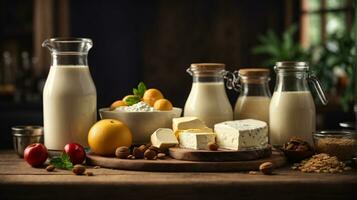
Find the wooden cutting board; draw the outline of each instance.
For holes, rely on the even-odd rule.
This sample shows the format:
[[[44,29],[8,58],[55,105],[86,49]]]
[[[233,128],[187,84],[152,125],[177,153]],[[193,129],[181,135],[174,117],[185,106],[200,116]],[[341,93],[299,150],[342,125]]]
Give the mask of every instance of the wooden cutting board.
[[[262,158],[257,160],[241,161],[214,162],[200,161],[190,161],[178,160],[171,158],[168,155],[166,159],[158,160],[153,160],[137,159],[133,160],[127,159],[121,159],[110,157],[104,157],[91,154],[87,154],[87,164],[97,166],[108,168],[125,170],[144,171],[150,171],[173,172],[233,172],[242,171],[257,170],[259,169],[259,165],[265,162],[272,162],[276,168],[283,166],[286,162],[285,157],[282,152],[273,151],[271,156],[266,158]]]
[[[272,155],[272,151],[271,147],[265,148],[266,149],[255,150],[239,151],[223,149],[218,149],[218,151],[202,150],[197,150],[175,147],[169,149],[169,153],[171,157],[178,160],[195,161],[215,161],[219,162],[226,161],[242,161],[255,160],[268,157]]]

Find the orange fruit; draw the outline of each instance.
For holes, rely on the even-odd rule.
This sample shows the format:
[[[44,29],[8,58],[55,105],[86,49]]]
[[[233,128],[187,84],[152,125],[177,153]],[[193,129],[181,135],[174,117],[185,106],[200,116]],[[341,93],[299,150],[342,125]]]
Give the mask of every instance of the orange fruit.
[[[160,99],[156,101],[155,100],[154,107],[155,109],[163,111],[172,110],[173,107],[171,102],[169,100],[165,99]]]
[[[146,90],[143,96],[143,101],[151,106],[154,106],[154,104],[157,100],[162,99],[164,98],[163,94],[157,89],[152,88],[147,90]]]
[[[116,148],[123,146],[130,147],[132,143],[132,134],[129,128],[125,124],[118,120],[110,119],[103,119],[94,124],[89,131],[88,138],[88,143],[91,149],[91,151],[98,155],[107,156],[111,156],[115,155]]]
[[[118,100],[114,102],[113,102],[110,107],[110,110],[113,110],[118,107],[122,106],[126,106],[126,103],[122,100]]]

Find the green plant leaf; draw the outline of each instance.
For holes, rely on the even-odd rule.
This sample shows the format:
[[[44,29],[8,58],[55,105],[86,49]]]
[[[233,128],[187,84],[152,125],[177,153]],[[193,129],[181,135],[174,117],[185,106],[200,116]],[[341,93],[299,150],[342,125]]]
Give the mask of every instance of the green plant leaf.
[[[70,158],[66,153],[62,153],[61,156],[52,158],[50,161],[50,164],[54,165],[56,168],[65,169],[69,170],[73,168],[73,165],[71,161],[70,162]]]
[[[146,85],[142,82],[140,82],[138,86],[139,91],[143,93],[146,91]]]
[[[135,88],[133,88],[133,94],[139,96],[140,96],[139,90]]]
[[[142,82],[140,82],[137,87],[138,88],[133,88],[133,93],[134,95],[139,97],[142,98],[146,90],[146,87],[144,83]]]
[[[130,106],[135,104],[141,101],[141,98],[139,96],[133,95],[135,96],[131,96],[125,99],[125,101],[126,105]]]

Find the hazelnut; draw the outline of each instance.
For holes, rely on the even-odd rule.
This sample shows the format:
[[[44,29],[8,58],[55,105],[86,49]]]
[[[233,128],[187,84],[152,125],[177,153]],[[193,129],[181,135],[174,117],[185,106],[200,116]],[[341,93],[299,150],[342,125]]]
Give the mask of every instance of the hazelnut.
[[[157,156],[158,159],[164,159],[166,156],[166,154],[164,153],[158,153]]]
[[[208,149],[212,151],[217,151],[218,149],[218,145],[216,143],[210,142],[212,143],[208,143]]]
[[[144,152],[141,148],[140,150],[140,147],[136,147],[133,149],[133,153],[132,154],[134,157],[139,159],[144,158]]]
[[[151,143],[147,143],[147,144],[145,145],[147,149],[148,148],[153,145]]]
[[[145,151],[144,156],[146,159],[150,160],[154,160],[157,154],[154,150],[151,150],[149,149]]]
[[[53,172],[55,170],[55,166],[53,165],[49,165],[46,167],[46,171],[51,172]]]
[[[152,150],[158,153],[160,152],[160,149],[159,148],[154,146],[150,146],[148,149]]]
[[[77,175],[82,175],[86,170],[86,169],[83,165],[77,164],[76,166],[75,164],[72,170],[73,173]]]
[[[86,172],[86,175],[89,176],[94,176],[94,173],[92,172]]]
[[[130,151],[128,147],[124,146],[120,147],[118,147],[115,152],[116,157],[120,158],[121,159],[125,159],[129,156],[127,155],[130,155]]]
[[[145,152],[148,148],[146,145],[142,145],[138,147],[141,151]]]
[[[268,175],[272,174],[273,172],[274,167],[273,163],[269,162],[264,162],[266,163],[262,163],[259,167],[259,169],[263,174]]]

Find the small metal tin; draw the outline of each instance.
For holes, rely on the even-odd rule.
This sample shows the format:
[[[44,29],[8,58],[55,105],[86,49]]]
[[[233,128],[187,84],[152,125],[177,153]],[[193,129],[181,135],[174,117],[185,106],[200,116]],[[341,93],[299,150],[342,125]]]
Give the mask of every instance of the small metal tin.
[[[24,155],[24,151],[27,146],[34,143],[43,143],[43,127],[41,126],[14,126],[13,128],[12,126],[13,143],[14,149],[17,154],[21,157],[25,156]]]

